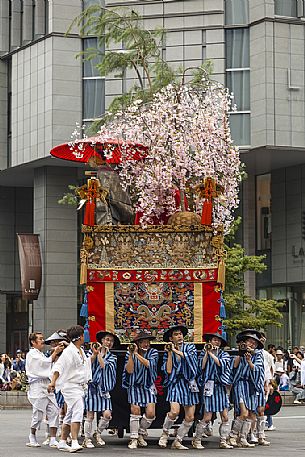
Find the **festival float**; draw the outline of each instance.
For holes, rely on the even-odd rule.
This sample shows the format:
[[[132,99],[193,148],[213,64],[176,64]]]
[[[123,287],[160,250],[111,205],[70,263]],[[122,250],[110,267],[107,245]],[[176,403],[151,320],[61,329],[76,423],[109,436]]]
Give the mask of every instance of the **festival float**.
[[[93,342],[98,331],[107,330],[117,334],[122,344],[127,343],[140,331],[149,331],[161,344],[163,332],[173,325],[184,325],[189,329],[188,340],[201,344],[203,333],[221,332],[225,337],[225,303],[222,296],[225,286],[225,262],[224,237],[233,221],[233,213],[238,204],[238,189],[241,178],[239,154],[231,139],[228,118],[231,108],[231,96],[223,86],[205,78],[200,85],[177,84],[167,86],[147,105],[138,100],[123,112],[119,112],[106,123],[95,137],[78,139],[53,148],[51,154],[57,158],[92,164],[96,169],[89,172],[87,183],[75,190],[83,210],[82,241],[80,252],[80,283],[84,285],[84,296],[81,314],[85,319],[86,339]],[[128,408],[121,405],[119,415],[129,414]]]

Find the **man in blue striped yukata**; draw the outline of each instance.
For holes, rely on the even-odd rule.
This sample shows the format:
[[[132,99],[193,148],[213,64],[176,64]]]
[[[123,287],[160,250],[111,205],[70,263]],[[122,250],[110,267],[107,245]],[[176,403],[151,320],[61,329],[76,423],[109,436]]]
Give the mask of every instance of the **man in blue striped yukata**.
[[[220,442],[219,448],[224,449],[230,449],[234,446],[229,445],[227,441],[229,434],[229,421],[228,417],[229,399],[227,390],[231,381],[231,356],[221,348],[227,345],[226,339],[220,333],[208,333],[203,335],[203,339],[207,342],[199,357],[198,370],[198,383],[201,388],[201,401],[204,412],[203,419],[197,423],[194,439],[192,444],[195,449],[203,449],[201,442],[202,435],[209,427],[213,413],[219,412],[221,417],[221,424],[219,428]]]
[[[248,331],[239,333],[235,339],[239,345],[239,354],[233,360],[233,368],[232,377],[235,419],[232,424],[232,428],[229,439],[229,444],[235,447],[243,447],[247,448],[256,446],[247,442],[247,437],[251,427],[251,423],[256,420],[259,394],[264,389],[264,360],[262,352],[263,345],[260,332],[252,329]]]
[[[146,447],[147,443],[144,438],[147,434],[147,430],[151,425],[155,418],[155,405],[157,398],[157,391],[154,383],[157,377],[158,351],[150,346],[150,341],[156,338],[145,332],[141,332],[132,340],[125,358],[125,365],[122,378],[122,384],[123,388],[127,389],[128,401],[131,409],[130,420],[130,441],[128,445],[129,449],[135,449],[138,447]],[[141,416],[141,408],[145,408],[145,413]]]
[[[176,437],[172,445],[172,449],[183,450],[188,448],[181,443],[184,437],[193,425],[195,409],[196,404],[199,402],[199,390],[196,381],[198,362],[196,349],[194,343],[185,343],[183,338],[187,335],[188,329],[184,326],[178,325],[170,328],[163,334],[163,340],[168,343],[165,347],[165,351],[162,369],[165,376],[164,386],[168,388],[167,399],[170,403],[170,410],[166,416],[163,425],[163,431],[158,443],[160,447],[166,448],[170,430],[177,419],[179,415],[181,406],[183,406],[185,415],[184,420],[178,429]]]
[[[94,412],[103,413],[98,424],[98,430],[96,436],[97,445],[104,446],[105,442],[101,436],[102,431],[107,428],[111,419],[112,410],[112,406],[110,393],[114,388],[116,381],[117,357],[111,353],[111,349],[120,345],[119,338],[111,332],[107,331],[99,331],[96,335],[96,343],[91,344],[92,350],[92,380],[88,385],[88,391],[85,398],[85,408],[87,412],[84,424],[84,433],[85,437],[83,447],[90,448],[94,447],[92,441]]]
[[[263,347],[262,351],[264,362],[264,385],[258,395],[257,418],[252,423],[248,441],[251,443],[257,444],[265,446],[269,446],[270,442],[266,440],[264,429],[265,425],[265,419],[264,414],[266,402],[266,397],[268,396],[269,388],[269,384],[272,378],[272,376],[268,362],[270,361],[269,356],[270,355]],[[266,339],[264,332],[260,332],[260,339],[263,345],[265,345]],[[246,329],[242,333],[256,332],[255,330],[251,329]],[[254,431],[256,428],[256,437]]]

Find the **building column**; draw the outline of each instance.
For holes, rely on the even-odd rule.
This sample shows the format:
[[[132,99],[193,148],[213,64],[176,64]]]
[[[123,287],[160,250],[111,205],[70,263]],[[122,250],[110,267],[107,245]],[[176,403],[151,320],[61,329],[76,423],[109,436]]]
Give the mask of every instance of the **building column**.
[[[7,165],[7,157],[8,153],[7,148],[7,138],[8,132],[7,117],[8,119],[7,113],[8,109],[7,102],[7,95],[8,91],[7,78],[7,63],[0,60],[0,170],[6,169]]]
[[[243,197],[242,201],[243,209],[243,246],[245,250],[246,255],[255,255],[255,241],[256,237],[255,230],[255,226],[256,222],[255,217],[255,176],[249,175],[247,179],[243,183]],[[245,293],[252,297],[256,297],[255,272],[245,272]]]
[[[77,244],[77,213],[76,208],[58,204],[58,200],[68,191],[68,184],[77,184],[77,174],[75,168],[55,167],[43,167],[35,170],[34,177],[34,233],[40,234],[43,270],[42,288],[38,300],[34,301],[33,324],[33,331],[42,331],[46,336],[58,329],[65,328],[77,323],[77,287],[78,283],[77,272],[78,259]]]
[[[1,290],[0,299],[0,311],[1,315],[0,324],[0,348],[1,352],[6,352],[6,292],[14,290],[14,260],[14,244],[15,240],[14,225],[15,201],[15,188],[0,187],[0,212],[1,216],[0,223],[0,292]]]
[[[5,53],[9,51],[9,0],[2,0],[0,3],[0,55]]]
[[[0,221],[0,313],[1,317],[0,322],[0,351],[4,352],[8,351],[13,340],[13,335],[6,335],[7,331],[6,327],[7,321],[7,294],[11,294],[16,295],[20,294],[20,272],[16,233],[32,233],[32,188],[0,187],[0,212],[1,216]]]

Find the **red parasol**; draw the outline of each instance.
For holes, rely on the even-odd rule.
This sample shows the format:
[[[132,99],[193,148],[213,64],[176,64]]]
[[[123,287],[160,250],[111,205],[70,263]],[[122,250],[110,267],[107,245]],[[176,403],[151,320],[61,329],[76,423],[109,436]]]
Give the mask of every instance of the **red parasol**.
[[[121,139],[117,139],[105,138],[101,136],[94,137],[86,138],[55,146],[50,152],[51,155],[58,158],[71,161],[83,163],[87,163],[91,157],[101,157],[105,158],[107,163],[117,164],[121,162],[122,154],[129,160],[140,160],[144,158],[148,149],[148,147],[141,144],[129,141],[125,141]]]

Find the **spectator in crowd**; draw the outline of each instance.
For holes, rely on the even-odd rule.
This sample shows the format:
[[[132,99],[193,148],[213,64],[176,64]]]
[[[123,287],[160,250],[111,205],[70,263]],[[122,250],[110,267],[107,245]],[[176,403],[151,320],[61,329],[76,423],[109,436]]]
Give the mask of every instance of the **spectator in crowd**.
[[[11,380],[9,384],[10,390],[21,390],[22,385],[21,384],[20,379],[17,372],[13,370],[11,373]]]
[[[305,387],[305,356],[302,360],[301,365],[301,385],[304,389]]]
[[[266,415],[266,418],[265,431],[272,431],[276,430],[276,428],[273,424],[273,416],[271,415]],[[271,396],[274,392],[279,390],[278,386],[275,380],[276,379],[272,379],[269,385],[269,395]]]
[[[10,382],[11,378],[10,376],[11,368],[11,361],[8,355],[7,354],[3,354],[1,355],[0,370],[0,379],[1,379],[3,383]]]
[[[282,391],[289,391],[289,385],[290,387],[289,381],[289,377],[285,371],[282,367],[278,367],[277,372],[278,377],[279,375],[279,390]]]
[[[301,404],[305,399],[305,389],[301,381],[301,369],[304,357],[302,353],[299,350],[296,354],[292,354],[291,357],[293,361],[293,366],[292,370],[289,374],[291,389],[291,393],[292,391],[295,396],[294,404]]]
[[[298,346],[294,346],[292,349],[292,353],[289,356],[289,358],[287,362],[287,371],[288,375],[292,370],[294,365],[293,361],[294,363],[293,357],[290,356],[292,355],[296,355],[298,351],[299,353],[299,348]]]
[[[274,365],[275,375],[275,379],[278,385],[280,384],[280,377],[286,370],[286,364],[284,358],[284,354],[282,350],[281,349],[277,349],[275,353],[276,358],[275,361]]]
[[[274,344],[269,344],[268,347],[268,351],[273,357],[275,359],[276,348]]]
[[[17,349],[16,354],[16,358],[13,360],[12,369],[16,371],[17,372],[25,372],[25,359],[22,358],[22,351],[19,349]]]

